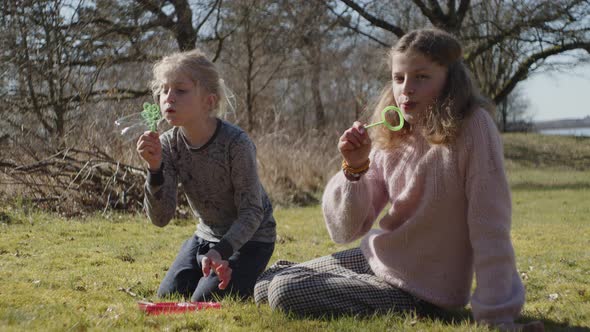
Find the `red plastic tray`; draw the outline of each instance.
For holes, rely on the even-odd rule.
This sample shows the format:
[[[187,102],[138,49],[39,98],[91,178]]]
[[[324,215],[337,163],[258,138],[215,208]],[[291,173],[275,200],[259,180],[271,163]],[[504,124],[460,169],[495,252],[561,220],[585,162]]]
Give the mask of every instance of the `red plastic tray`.
[[[176,313],[181,313],[200,310],[209,309],[217,309],[221,308],[221,304],[216,302],[156,302],[158,303],[144,302],[138,302],[139,309],[144,311],[148,314],[154,315]]]

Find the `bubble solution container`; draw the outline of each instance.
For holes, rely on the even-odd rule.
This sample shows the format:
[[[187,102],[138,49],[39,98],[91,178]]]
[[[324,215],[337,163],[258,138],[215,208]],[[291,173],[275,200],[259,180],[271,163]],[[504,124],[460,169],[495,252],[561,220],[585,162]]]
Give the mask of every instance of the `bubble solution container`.
[[[139,301],[138,304],[140,310],[144,311],[148,314],[152,315],[167,314],[178,313],[182,313],[207,309],[220,309],[222,304],[215,302],[158,302],[154,303],[150,302]]]

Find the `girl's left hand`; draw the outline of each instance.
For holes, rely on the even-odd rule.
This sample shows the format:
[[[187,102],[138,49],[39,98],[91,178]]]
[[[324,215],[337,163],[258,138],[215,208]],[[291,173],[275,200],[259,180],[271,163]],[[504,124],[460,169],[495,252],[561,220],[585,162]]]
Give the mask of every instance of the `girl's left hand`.
[[[219,278],[220,282],[218,286],[221,290],[225,289],[228,285],[231,279],[232,270],[229,266],[229,262],[222,259],[220,254],[215,250],[211,248],[204,256],[201,261],[202,265],[202,270],[203,276],[208,277],[212,269],[216,274]]]

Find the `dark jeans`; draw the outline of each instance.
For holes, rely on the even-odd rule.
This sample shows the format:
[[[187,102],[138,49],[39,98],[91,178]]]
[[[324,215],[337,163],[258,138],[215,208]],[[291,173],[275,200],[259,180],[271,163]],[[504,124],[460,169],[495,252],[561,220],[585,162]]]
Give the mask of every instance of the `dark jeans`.
[[[191,301],[212,301],[213,295],[221,296],[231,293],[236,295],[243,299],[252,295],[256,279],[264,270],[274,251],[274,243],[267,243],[252,241],[248,242],[228,259],[229,265],[232,269],[231,281],[225,290],[218,289],[219,279],[212,270],[208,277],[203,277],[201,262],[203,257],[215,243],[207,241],[194,235],[184,242],[175,260],[160,285],[158,292],[158,297],[164,297],[171,294],[178,293],[186,297],[191,296]]]

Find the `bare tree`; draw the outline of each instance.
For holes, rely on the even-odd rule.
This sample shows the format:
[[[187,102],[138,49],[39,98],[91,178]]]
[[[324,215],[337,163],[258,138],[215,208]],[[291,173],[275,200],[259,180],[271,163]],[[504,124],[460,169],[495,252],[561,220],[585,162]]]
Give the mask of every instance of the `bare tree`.
[[[85,18],[101,8],[90,9],[82,6],[82,2],[75,5],[66,5],[60,0],[45,0],[41,1],[3,2],[3,25],[9,33],[2,36],[3,43],[6,47],[3,56],[3,72],[2,78],[6,83],[1,95],[4,104],[2,121],[8,126],[27,133],[42,141],[52,137],[62,140],[67,133],[78,124],[77,120],[84,115],[84,105],[101,100],[119,100],[123,98],[135,98],[148,94],[147,88],[115,88],[106,84],[101,74],[120,63],[142,60],[145,56],[134,54],[133,42],[128,48],[130,52],[120,57],[116,56],[125,47],[126,41],[118,36],[109,36],[109,31],[101,31]],[[125,36],[132,41],[137,38]]]
[[[282,5],[286,18],[297,32],[293,38],[294,48],[298,50],[304,61],[308,64],[307,77],[312,97],[311,103],[313,111],[315,128],[319,129],[325,125],[326,117],[326,112],[322,96],[321,80],[323,72],[328,65],[325,59],[329,45],[330,35],[329,37],[330,30],[334,29],[335,22],[329,18],[326,9],[322,3],[318,2],[311,3],[307,6],[302,6],[292,2],[287,1]]]
[[[40,1],[33,3],[18,5],[13,2],[5,2],[3,8],[3,23],[9,32],[4,38],[5,50],[3,55],[6,61],[3,79],[9,88],[3,91],[3,121],[12,127],[24,129],[39,138],[64,135],[67,116],[74,110],[70,91],[81,88],[71,78],[74,73],[67,67],[66,40],[71,35],[71,31],[60,31],[62,20],[58,1]]]
[[[286,68],[291,56],[292,44],[291,33],[281,19],[279,7],[270,0],[249,0],[236,2],[229,4],[224,19],[228,27],[238,27],[236,31],[226,39],[227,56],[225,61],[232,85],[245,106],[245,129],[250,131],[258,129],[267,121],[272,121],[271,102],[262,102],[261,99],[269,99],[271,94],[268,90]]]
[[[571,0],[558,3],[550,1],[536,1],[524,3],[484,2],[478,6],[474,6],[465,29],[464,39],[468,44],[465,61],[476,71],[482,66],[491,65],[494,69],[491,77],[487,75],[478,80],[483,91],[497,104],[501,102],[510,94],[520,81],[525,80],[533,72],[549,68],[547,61],[551,56],[577,50],[583,51],[570,65],[587,60],[590,49],[589,23],[590,5],[589,1]],[[490,59],[491,54],[496,55],[495,59]],[[471,34],[472,30],[479,33]],[[497,61],[492,65],[490,61]]]
[[[502,103],[519,82],[526,79],[531,72],[539,71],[546,67],[546,60],[555,55],[577,50],[584,51],[577,56],[577,62],[586,61],[590,52],[589,22],[590,4],[587,0],[575,0],[549,1],[545,0],[527,1],[472,1],[468,0],[432,1],[412,0],[414,11],[426,18],[429,24],[455,34],[462,40],[466,50],[464,60],[475,74],[481,88],[496,104]],[[389,32],[399,38],[407,31],[408,23],[400,14],[389,18],[378,14],[372,9],[376,6],[376,1],[341,0],[346,6],[344,11],[331,10],[341,17],[351,10],[364,19],[366,24]],[[347,25],[374,40],[387,45],[366,31],[361,25]],[[396,8],[392,5],[385,7],[381,4],[379,13],[387,12],[396,13]]]
[[[148,22],[144,27],[150,29],[158,26],[166,29],[172,32],[176,40],[180,50],[190,50],[195,48],[200,32],[208,21],[213,17],[215,12],[219,11],[222,1],[218,0],[193,1],[183,0],[170,0],[166,1],[144,0],[136,0],[138,5],[137,10],[145,10],[152,14]]]
[[[532,120],[532,115],[529,111],[530,102],[528,98],[524,95],[520,86],[517,86],[501,103],[497,105],[497,110],[496,115],[498,119],[498,123],[500,131],[528,131],[532,130],[533,123]]]

